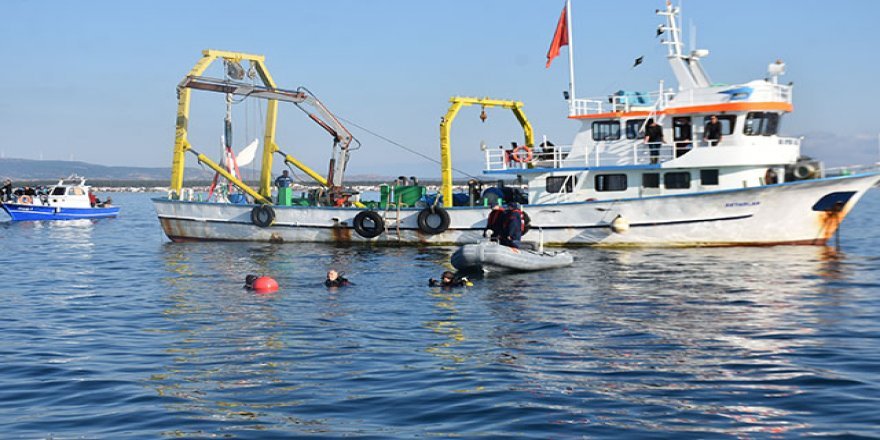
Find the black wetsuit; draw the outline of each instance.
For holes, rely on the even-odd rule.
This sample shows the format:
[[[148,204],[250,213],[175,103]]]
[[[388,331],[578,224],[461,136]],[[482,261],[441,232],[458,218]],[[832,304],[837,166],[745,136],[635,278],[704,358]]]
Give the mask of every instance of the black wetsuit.
[[[338,277],[334,280],[328,280],[330,279],[325,280],[324,285],[327,287],[337,287],[350,286],[351,284],[346,278],[339,276],[341,277]]]
[[[455,278],[450,282],[446,282],[442,279],[438,281],[439,280],[433,279],[429,279],[429,287],[460,287],[468,285],[468,280],[465,278]]]

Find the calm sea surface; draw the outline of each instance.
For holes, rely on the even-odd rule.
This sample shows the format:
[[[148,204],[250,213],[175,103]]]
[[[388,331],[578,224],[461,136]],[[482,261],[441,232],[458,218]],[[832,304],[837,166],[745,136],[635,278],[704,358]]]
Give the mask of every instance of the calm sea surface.
[[[0,223],[3,278],[0,306],[0,438],[219,438],[363,437],[374,438],[450,437],[541,438],[765,438],[809,436],[880,437],[880,191],[872,190],[843,224],[841,250],[819,247],[676,249],[575,249],[576,266],[551,272],[477,279],[473,288],[446,291],[426,287],[426,279],[445,270],[452,248],[400,248],[353,246],[214,243],[172,244],[164,238],[147,194],[113,194],[123,213],[118,219],[79,223]],[[247,273],[269,274],[279,280],[281,291],[263,296],[241,289]],[[320,284],[328,268],[344,271],[356,286],[330,291]]]

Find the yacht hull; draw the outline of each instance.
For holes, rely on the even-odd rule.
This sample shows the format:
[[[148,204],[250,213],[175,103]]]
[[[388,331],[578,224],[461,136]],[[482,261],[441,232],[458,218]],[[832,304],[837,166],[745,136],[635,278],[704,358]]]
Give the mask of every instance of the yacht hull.
[[[545,245],[562,246],[594,245],[605,246],[705,246],[794,244],[823,245],[831,238],[845,217],[865,193],[880,180],[880,172],[857,175],[801,181],[750,188],[612,200],[522,206],[531,219],[531,231],[522,237],[524,242],[543,241]],[[173,241],[215,240],[281,242],[362,242],[389,244],[434,245],[457,245],[479,242],[490,209],[482,207],[463,207],[447,208],[451,224],[444,232],[433,234],[420,231],[417,218],[421,209],[411,208],[378,213],[385,218],[385,229],[375,238],[363,238],[353,227],[355,216],[363,210],[355,208],[273,206],[276,221],[269,227],[256,226],[251,220],[251,211],[256,206],[183,201],[155,198],[154,205],[165,234]]]
[[[9,215],[12,221],[32,221],[55,220],[70,220],[93,219],[116,217],[119,211],[119,207],[95,208],[84,208],[58,207],[42,205],[21,204],[15,203],[2,203],[2,207]]]

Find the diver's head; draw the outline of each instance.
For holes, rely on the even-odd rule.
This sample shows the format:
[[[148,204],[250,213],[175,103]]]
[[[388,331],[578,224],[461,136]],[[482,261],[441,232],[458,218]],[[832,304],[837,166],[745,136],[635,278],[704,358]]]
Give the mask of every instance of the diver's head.
[[[338,277],[338,272],[334,270],[329,270],[327,273],[327,279],[331,281],[335,281]]]
[[[454,276],[453,272],[449,271],[446,271],[442,273],[442,279],[443,281],[448,283],[453,281],[454,280]]]

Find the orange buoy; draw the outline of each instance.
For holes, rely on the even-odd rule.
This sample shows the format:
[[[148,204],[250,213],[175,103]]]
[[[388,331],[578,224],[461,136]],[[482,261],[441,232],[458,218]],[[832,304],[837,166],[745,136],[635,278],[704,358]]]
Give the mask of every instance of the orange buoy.
[[[277,291],[279,287],[278,283],[273,278],[266,276],[262,276],[255,279],[252,285],[254,290],[258,293],[269,293]]]

